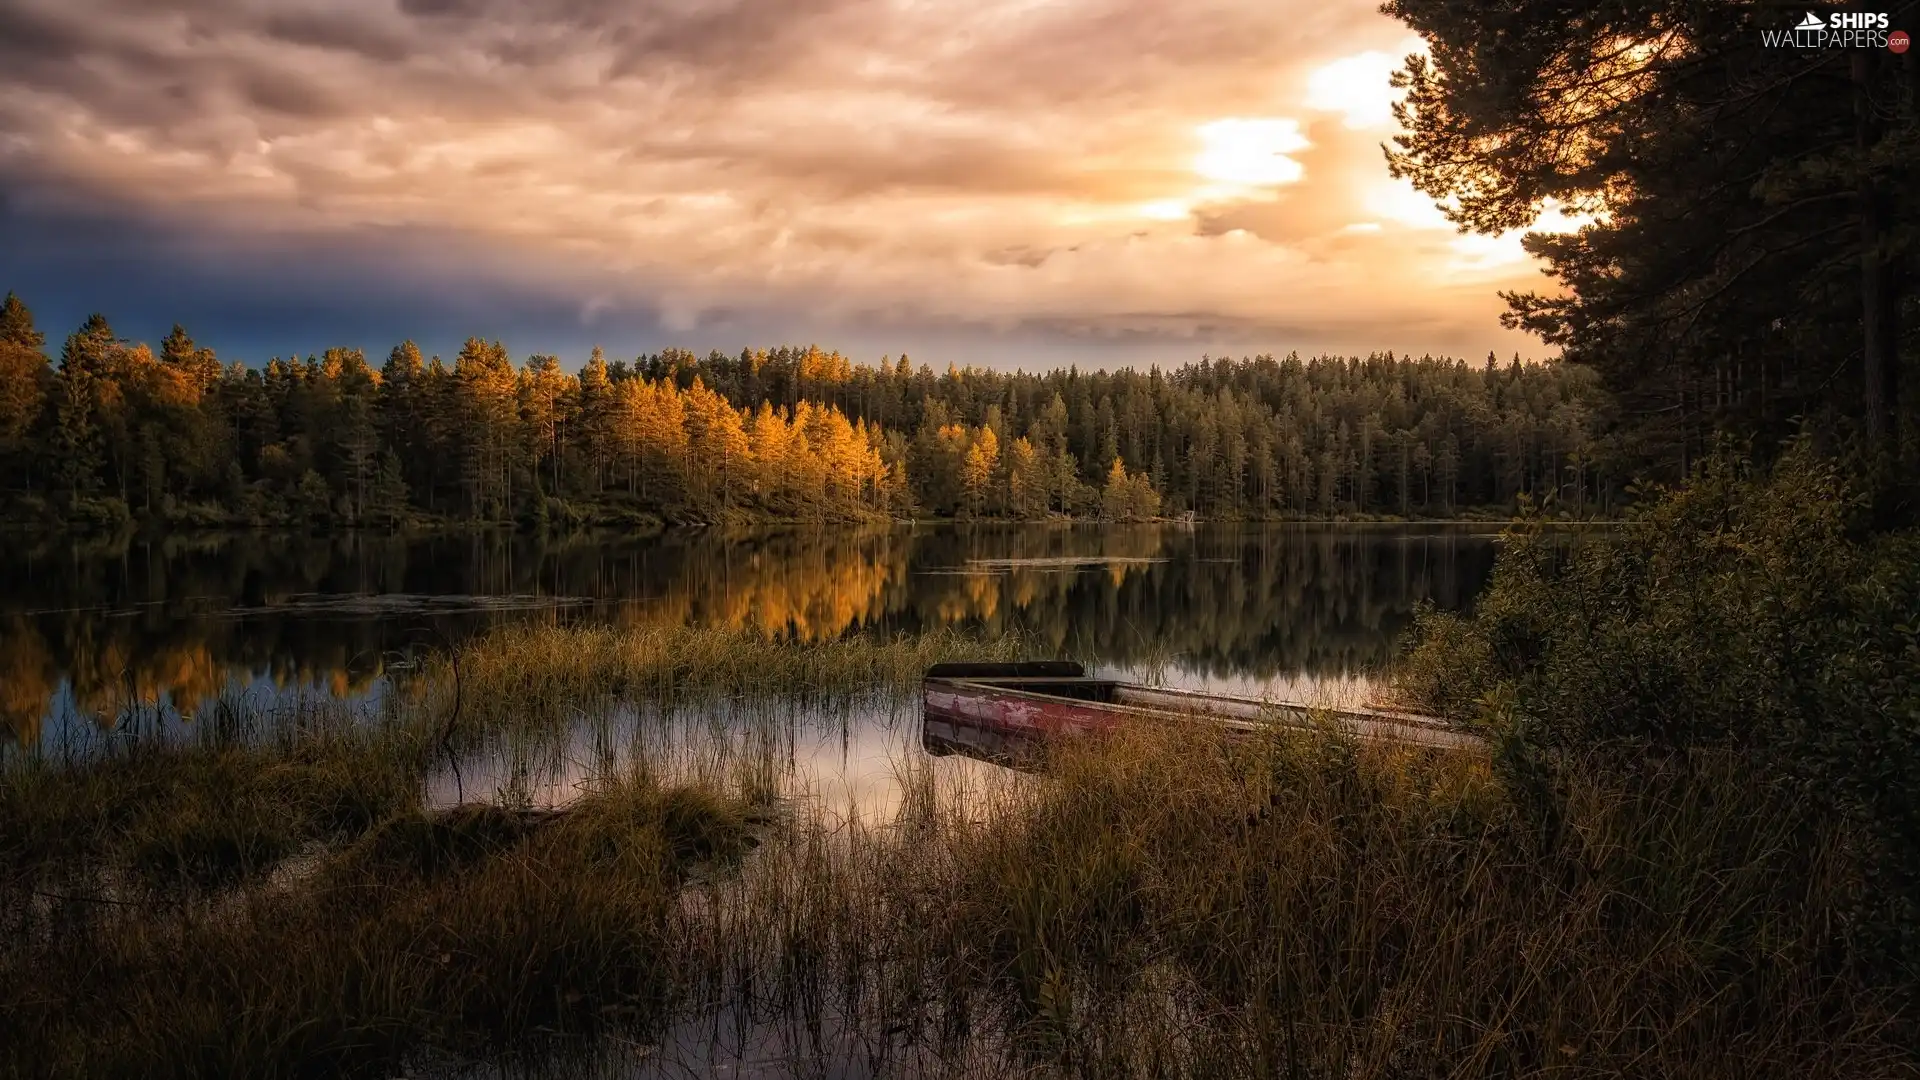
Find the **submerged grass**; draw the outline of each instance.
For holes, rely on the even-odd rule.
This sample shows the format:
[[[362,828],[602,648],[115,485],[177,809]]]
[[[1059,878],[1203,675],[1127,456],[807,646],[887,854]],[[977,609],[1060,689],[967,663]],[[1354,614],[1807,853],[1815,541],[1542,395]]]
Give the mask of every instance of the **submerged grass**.
[[[489,729],[561,725],[617,702],[663,708],[718,699],[739,703],[772,701],[837,706],[901,700],[916,689],[927,666],[947,660],[1016,659],[1022,655],[1023,642],[1011,637],[986,642],[951,631],[885,639],[860,636],[803,644],[723,629],[680,627],[643,628],[518,626],[507,628],[453,654],[437,657],[422,688],[444,696],[460,690],[464,721]],[[440,703],[451,711],[450,697]]]

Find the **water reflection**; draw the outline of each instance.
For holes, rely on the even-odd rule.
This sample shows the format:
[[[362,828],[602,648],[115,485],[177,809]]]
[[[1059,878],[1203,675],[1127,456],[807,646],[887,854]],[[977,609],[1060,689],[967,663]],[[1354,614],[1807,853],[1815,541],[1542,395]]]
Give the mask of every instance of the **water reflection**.
[[[736,538],[694,533],[646,539],[583,535],[551,540],[484,532],[420,537],[235,535],[93,544],[69,539],[10,544],[0,556],[0,724],[15,740],[36,741],[51,715],[115,724],[134,700],[189,709],[238,683],[302,688],[339,696],[366,694],[414,649],[511,619],[742,627],[810,642],[864,629],[892,634],[950,625],[1027,635],[1038,653],[1073,655],[1105,668],[1241,689],[1276,682],[1330,684],[1384,662],[1419,600],[1459,607],[1483,584],[1493,557],[1488,530],[1453,527],[1174,526],[1061,526],[928,526],[778,530]]]
[[[910,769],[928,768],[938,784],[965,784],[986,776],[990,762],[956,754],[933,760],[923,754],[923,730],[911,702],[890,708],[876,703],[837,711],[773,701],[747,709],[722,701],[673,710],[620,708],[602,716],[584,717],[558,737],[546,733],[523,739],[508,735],[468,751],[430,776],[426,796],[429,806],[445,807],[475,800],[549,809],[567,806],[601,778],[643,768],[669,784],[694,783],[741,794],[758,801],[794,804],[812,817],[832,823],[892,821],[898,814],[906,787],[900,782]]]

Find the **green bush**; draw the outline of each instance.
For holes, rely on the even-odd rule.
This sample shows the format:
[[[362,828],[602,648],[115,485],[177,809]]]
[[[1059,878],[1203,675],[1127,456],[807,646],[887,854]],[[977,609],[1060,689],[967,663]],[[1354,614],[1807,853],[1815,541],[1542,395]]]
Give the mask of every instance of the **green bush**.
[[[79,528],[115,531],[130,527],[132,523],[131,511],[123,500],[111,496],[96,498],[80,496],[73,499],[66,510],[69,523]]]
[[[183,502],[163,504],[162,517],[168,525],[180,528],[209,529],[219,528],[232,524],[234,515],[216,504],[209,502]]]
[[[1863,835],[1871,904],[1885,907],[1880,922],[1910,938],[1920,907],[1920,535],[1868,533],[1863,526],[1866,503],[1841,464],[1799,443],[1768,472],[1727,451],[1711,458],[1685,487],[1647,499],[1624,532],[1557,534],[1530,520],[1509,530],[1489,587],[1469,617],[1426,612],[1417,621],[1399,692],[1409,702],[1469,724],[1505,728],[1517,753],[1601,750],[1626,768],[1653,755],[1707,747],[1735,750],[1752,763],[1752,782],[1780,786],[1812,815],[1845,818]],[[1910,939],[1897,952],[1920,956]]]

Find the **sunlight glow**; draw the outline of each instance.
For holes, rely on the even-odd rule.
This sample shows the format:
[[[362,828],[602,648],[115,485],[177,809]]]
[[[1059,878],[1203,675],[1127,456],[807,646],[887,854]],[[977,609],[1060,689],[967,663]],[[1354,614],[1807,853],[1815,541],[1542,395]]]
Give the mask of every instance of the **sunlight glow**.
[[[1501,269],[1526,260],[1528,256],[1520,242],[1525,233],[1522,229],[1497,235],[1467,234],[1456,237],[1448,245],[1455,255],[1449,264],[1451,269],[1472,271]]]
[[[1192,206],[1188,200],[1176,198],[1168,198],[1137,204],[1133,209],[1138,216],[1155,220],[1172,221],[1188,217],[1192,211]]]
[[[1524,249],[1523,238],[1530,233],[1570,234],[1595,221],[1596,217],[1590,214],[1568,215],[1556,200],[1548,199],[1533,225],[1494,235],[1473,234],[1458,236],[1448,245],[1455,255],[1451,265],[1456,269],[1471,270],[1499,270],[1525,261],[1532,257]]]
[[[1224,118],[1201,125],[1197,130],[1204,147],[1193,163],[1193,171],[1208,179],[1248,187],[1265,187],[1296,183],[1305,174],[1302,164],[1286,155],[1306,148],[1311,145],[1301,132],[1297,121],[1289,118]]]
[[[1456,227],[1430,197],[1414,188],[1409,181],[1391,181],[1371,188],[1363,197],[1363,206],[1372,214],[1400,225],[1417,229],[1452,230]]]
[[[1391,86],[1391,76],[1402,62],[1397,56],[1381,51],[1372,50],[1336,60],[1317,69],[1308,78],[1307,107],[1326,112],[1343,113],[1345,126],[1354,129],[1389,126],[1393,123],[1392,106],[1402,94]]]

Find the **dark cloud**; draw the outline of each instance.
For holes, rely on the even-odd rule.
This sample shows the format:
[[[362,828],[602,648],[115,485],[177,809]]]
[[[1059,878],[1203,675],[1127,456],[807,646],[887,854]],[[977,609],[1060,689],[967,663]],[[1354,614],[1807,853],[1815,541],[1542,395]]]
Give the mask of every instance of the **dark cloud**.
[[[427,18],[457,17],[472,18],[486,11],[489,5],[483,0],[399,0],[399,9],[404,13],[414,17]]]
[[[810,65],[834,43],[858,42],[872,34],[871,28],[854,22],[858,16],[877,14],[879,0],[736,0],[671,17],[655,16],[624,24],[619,35],[619,49],[607,75],[611,78],[645,78],[664,67],[708,72],[730,82],[751,76],[756,81]]]
[[[288,72],[259,71],[243,75],[240,81],[241,92],[249,104],[302,119],[318,119],[346,114],[350,111],[339,98],[324,86],[305,77]]]
[[[87,47],[87,36],[81,24],[23,4],[0,4],[0,57],[13,62],[31,61],[40,64],[68,63],[76,59]]]
[[[57,210],[0,219],[0,291],[14,289],[34,308],[39,322],[55,343],[93,311],[104,312],[122,335],[154,342],[178,321],[227,358],[258,362],[274,355],[300,355],[340,344],[380,352],[410,336],[428,350],[450,352],[468,335],[500,338],[525,351],[551,347],[580,348],[586,331],[577,301],[564,290],[516,279],[511,267],[474,249],[471,239],[419,230],[370,230],[327,237],[237,235],[204,221],[159,222],[139,215]],[[642,303],[627,303],[604,315],[595,329],[614,338],[658,339],[658,324]]]
[[[313,11],[283,11],[270,14],[261,24],[262,31],[271,39],[293,45],[351,53],[382,64],[394,64],[406,59],[420,45],[369,20]]]

